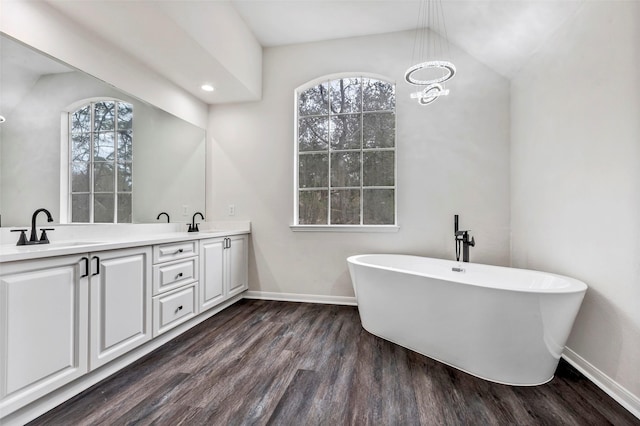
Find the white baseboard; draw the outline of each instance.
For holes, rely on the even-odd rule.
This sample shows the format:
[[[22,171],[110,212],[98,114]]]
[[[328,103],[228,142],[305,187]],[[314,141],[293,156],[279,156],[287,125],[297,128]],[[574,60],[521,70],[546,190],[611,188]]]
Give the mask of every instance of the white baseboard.
[[[640,398],[636,396],[608,376],[569,348],[565,347],[562,357],[591,381],[631,413],[636,417],[640,419]]]
[[[248,291],[244,293],[244,298],[253,299],[299,302],[329,304],[355,306],[357,305],[355,297],[341,296],[319,295],[286,293],[273,292],[252,291]]]

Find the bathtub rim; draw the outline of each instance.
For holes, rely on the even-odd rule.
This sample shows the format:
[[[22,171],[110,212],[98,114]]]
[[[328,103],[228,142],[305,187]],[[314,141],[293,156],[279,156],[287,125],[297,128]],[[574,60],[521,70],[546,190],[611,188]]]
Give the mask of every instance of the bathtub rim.
[[[374,253],[366,253],[347,257],[347,263],[350,264],[416,276],[422,277],[426,277],[463,285],[467,285],[501,291],[508,291],[539,294],[573,294],[586,292],[588,286],[583,281],[563,275],[548,272],[529,269],[517,268],[469,262],[465,263],[446,259],[406,254]],[[457,280],[452,277],[439,274],[427,274],[406,269],[377,265],[361,261],[361,258],[373,256],[398,257],[406,257],[418,259],[427,259],[442,262],[453,267],[477,266],[483,268],[493,268],[504,271],[509,270],[515,270],[523,272],[554,277],[567,282],[569,285],[565,287],[551,288],[533,288],[497,286],[479,282],[472,282],[462,279]]]

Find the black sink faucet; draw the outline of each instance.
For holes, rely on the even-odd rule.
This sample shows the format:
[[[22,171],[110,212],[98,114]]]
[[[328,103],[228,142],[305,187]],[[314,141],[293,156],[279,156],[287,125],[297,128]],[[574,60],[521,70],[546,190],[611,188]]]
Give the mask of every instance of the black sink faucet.
[[[199,215],[203,221],[204,219],[204,217],[202,213],[198,212],[195,212],[192,218],[192,223],[190,224],[188,224],[188,232],[199,232],[198,225],[195,221],[196,216]]]
[[[460,249],[462,244],[462,252],[463,262],[469,262],[469,247],[475,247],[475,241],[474,237],[469,238],[469,234],[470,230],[459,230],[458,221],[459,218],[458,215],[454,215],[454,233],[456,245],[456,261],[460,261]]]
[[[47,222],[54,222],[50,212],[44,208],[40,208],[35,211],[32,216],[31,225],[31,230],[30,234],[29,243],[34,244],[40,243],[44,244],[50,242],[46,238],[46,233],[43,229],[43,236],[46,241],[42,241],[43,239],[38,240],[36,230],[36,219],[39,213],[44,212],[47,216]],[[51,229],[46,229],[49,230]]]
[[[44,212],[47,216],[47,222],[53,222],[53,219],[49,211],[43,208],[40,208],[35,211],[32,216],[32,223],[30,237],[28,241],[27,241],[25,233],[28,230],[24,229],[15,229],[10,232],[20,232],[20,236],[17,245],[20,246],[24,245],[45,244],[49,243],[48,237],[45,231],[52,231],[54,228],[41,228],[42,233],[38,240],[36,229],[36,218],[40,212]]]
[[[167,219],[167,223],[170,223],[170,219],[169,214],[165,212],[162,212],[158,214],[157,219],[158,220],[159,220],[161,216],[166,215]]]

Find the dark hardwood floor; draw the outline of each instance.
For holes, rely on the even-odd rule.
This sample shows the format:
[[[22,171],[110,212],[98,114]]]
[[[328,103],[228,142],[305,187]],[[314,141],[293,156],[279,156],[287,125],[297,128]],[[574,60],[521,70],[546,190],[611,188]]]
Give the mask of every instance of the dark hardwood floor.
[[[561,362],[555,378],[548,384],[535,387],[513,387],[486,382],[376,337],[363,330],[355,307],[265,301],[243,300],[199,325],[131,365],[33,421],[32,425],[179,425],[413,425],[640,425],[638,420],[565,362]]]

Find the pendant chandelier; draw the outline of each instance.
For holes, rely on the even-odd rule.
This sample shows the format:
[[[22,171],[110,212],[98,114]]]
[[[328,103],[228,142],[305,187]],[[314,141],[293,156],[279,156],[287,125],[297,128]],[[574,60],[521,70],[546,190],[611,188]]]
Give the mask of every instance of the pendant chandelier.
[[[423,87],[409,96],[413,99],[417,99],[420,105],[427,105],[435,102],[438,98],[450,94],[444,83],[452,78],[456,72],[455,64],[443,59],[449,56],[448,40],[441,0],[421,0],[420,5],[412,55],[412,65],[405,73],[405,81],[410,84]],[[429,73],[432,78],[417,78],[417,72]]]

